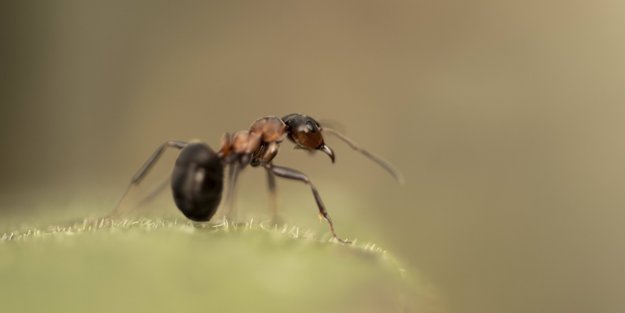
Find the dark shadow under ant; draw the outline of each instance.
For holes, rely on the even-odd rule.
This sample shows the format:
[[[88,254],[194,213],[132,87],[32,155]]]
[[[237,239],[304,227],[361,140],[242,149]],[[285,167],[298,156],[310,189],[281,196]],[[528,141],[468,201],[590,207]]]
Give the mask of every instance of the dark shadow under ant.
[[[171,187],[176,205],[185,216],[193,221],[204,222],[209,221],[217,211],[222,195],[224,176],[224,166],[228,167],[228,189],[227,202],[231,203],[234,196],[234,188],[239,174],[247,165],[265,168],[272,207],[272,213],[276,216],[275,200],[276,196],[275,176],[305,183],[310,187],[320,214],[328,223],[332,236],[340,242],[349,243],[337,236],[325,206],[315,186],[306,175],[295,169],[274,165],[272,161],[277,154],[280,143],[286,138],[293,142],[297,148],[312,151],[318,150],[328,155],[334,164],[335,158],[333,150],[325,144],[322,133],[332,134],[382,167],[399,182],[403,184],[403,177],[391,164],[367,151],[340,133],[329,128],[324,128],[313,118],[300,114],[290,114],[280,118],[272,116],[260,118],[253,123],[249,130],[236,132],[232,135],[227,133],[223,136],[220,149],[216,152],[204,143],[199,142],[167,141],[159,146],[132,178],[130,184],[115,208],[107,217],[111,217],[120,213],[120,204],[133,186],[137,186],[149,172],[167,148],[175,148],[180,150],[171,177]]]

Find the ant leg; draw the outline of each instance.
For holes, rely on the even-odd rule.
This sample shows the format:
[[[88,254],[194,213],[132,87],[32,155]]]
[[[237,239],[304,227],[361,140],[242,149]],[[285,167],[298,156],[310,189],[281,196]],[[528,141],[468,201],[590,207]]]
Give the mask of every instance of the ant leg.
[[[228,184],[226,200],[226,211],[224,215],[228,221],[235,221],[237,213],[235,201],[235,195],[236,183],[238,179],[239,173],[241,169],[241,165],[237,162],[233,162],[228,168]]]
[[[348,145],[354,150],[359,152],[380,166],[391,175],[392,175],[399,184],[402,185],[404,184],[405,180],[401,172],[394,167],[391,163],[359,146],[359,145],[352,140],[341,133],[333,129],[324,127],[322,132],[334,135]]]
[[[149,171],[159,159],[165,150],[170,147],[179,149],[183,149],[188,143],[182,141],[172,140],[173,141],[168,141],[160,145],[152,154],[148,159],[135,174],[131,179],[132,180],[115,207],[110,213],[105,216],[105,218],[109,218],[118,215],[120,211],[121,204],[124,199],[132,188],[132,187],[137,186],[146,175]]]
[[[168,141],[164,143],[159,146],[131,179],[131,184],[137,185],[145,176],[158,160],[161,156],[165,149],[170,147],[174,148],[183,149],[187,144],[187,142],[171,140],[173,141]]]
[[[162,181],[155,187],[151,190],[149,191],[148,195],[139,201],[133,209],[136,211],[143,209],[145,205],[149,204],[151,202],[159,195],[170,187],[171,189],[171,177],[168,177]]]
[[[169,177],[158,184],[156,187],[152,189],[148,195],[140,201],[137,205],[139,207],[149,203],[160,194],[168,188],[166,187],[170,187],[171,183],[171,177]]]
[[[305,174],[296,170],[290,168],[278,166],[268,163],[263,165],[266,169],[270,171],[277,176],[283,178],[301,181],[310,186],[312,192],[319,210],[320,215],[326,220],[329,226],[332,236],[340,242],[343,243],[351,243],[348,241],[337,237],[333,224],[328,214],[324,204],[316,188]]]
[[[269,206],[271,217],[271,222],[274,224],[281,224],[281,220],[277,212],[277,201],[276,184],[275,175],[270,169],[266,168],[269,196]]]

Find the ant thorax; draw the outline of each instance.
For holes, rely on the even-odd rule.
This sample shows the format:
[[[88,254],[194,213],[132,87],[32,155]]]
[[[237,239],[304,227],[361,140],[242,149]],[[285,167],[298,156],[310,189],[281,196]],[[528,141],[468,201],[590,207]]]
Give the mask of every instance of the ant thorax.
[[[269,117],[264,117],[257,120],[250,126],[249,132],[252,134],[258,134],[262,136],[263,143],[281,142],[285,139],[287,126],[280,118],[273,116],[267,116]]]
[[[246,131],[239,131],[233,135],[232,140],[231,146],[233,151],[238,154],[251,154],[256,151],[260,147],[261,141],[261,135],[257,134]]]
[[[231,135],[226,133],[222,139],[220,151],[221,157],[236,156],[253,155],[259,158],[268,158],[265,154],[268,146],[271,147],[270,153],[275,154],[273,150],[277,149],[277,145],[283,141],[286,137],[286,133],[287,125],[279,118],[270,116],[261,118],[252,123],[249,130],[242,130]]]

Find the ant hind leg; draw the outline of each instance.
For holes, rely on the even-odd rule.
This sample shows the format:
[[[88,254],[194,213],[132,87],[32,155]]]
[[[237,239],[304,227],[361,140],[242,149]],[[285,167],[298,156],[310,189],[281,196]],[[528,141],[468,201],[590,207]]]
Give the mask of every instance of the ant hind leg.
[[[133,187],[138,186],[143,179],[149,172],[160,158],[165,150],[168,148],[172,148],[183,149],[187,144],[186,142],[174,140],[172,140],[164,143],[159,146],[146,161],[135,174],[132,178],[130,183],[115,207],[111,212],[104,216],[104,218],[110,218],[118,216],[121,212],[121,204],[128,194]]]

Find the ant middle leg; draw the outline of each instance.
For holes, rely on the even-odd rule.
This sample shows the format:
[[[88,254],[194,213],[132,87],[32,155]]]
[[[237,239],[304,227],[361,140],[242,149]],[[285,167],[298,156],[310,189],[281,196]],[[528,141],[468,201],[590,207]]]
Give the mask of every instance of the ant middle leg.
[[[229,221],[235,221],[237,216],[236,199],[236,185],[240,171],[241,171],[242,167],[238,162],[234,162],[228,166],[228,183],[227,192],[225,204],[225,212],[223,216]]]
[[[188,144],[185,142],[176,140],[172,140],[164,143],[159,146],[133,176],[130,183],[120,199],[113,210],[104,217],[107,218],[114,217],[120,213],[121,205],[123,201],[133,187],[138,185],[145,177],[162,155],[164,151],[168,148],[172,148],[183,149]]]
[[[282,219],[279,217],[278,212],[277,198],[276,185],[275,175],[270,169],[266,168],[269,197],[269,207],[271,218],[271,223],[275,225],[282,224]]]
[[[318,207],[319,213],[327,222],[329,226],[332,236],[340,242],[343,243],[350,243],[349,241],[339,238],[336,233],[332,222],[327,211],[323,202],[315,186],[305,174],[294,169],[289,168],[280,166],[276,166],[270,163],[265,163],[263,166],[277,176],[288,179],[301,181],[310,186],[312,192]]]

